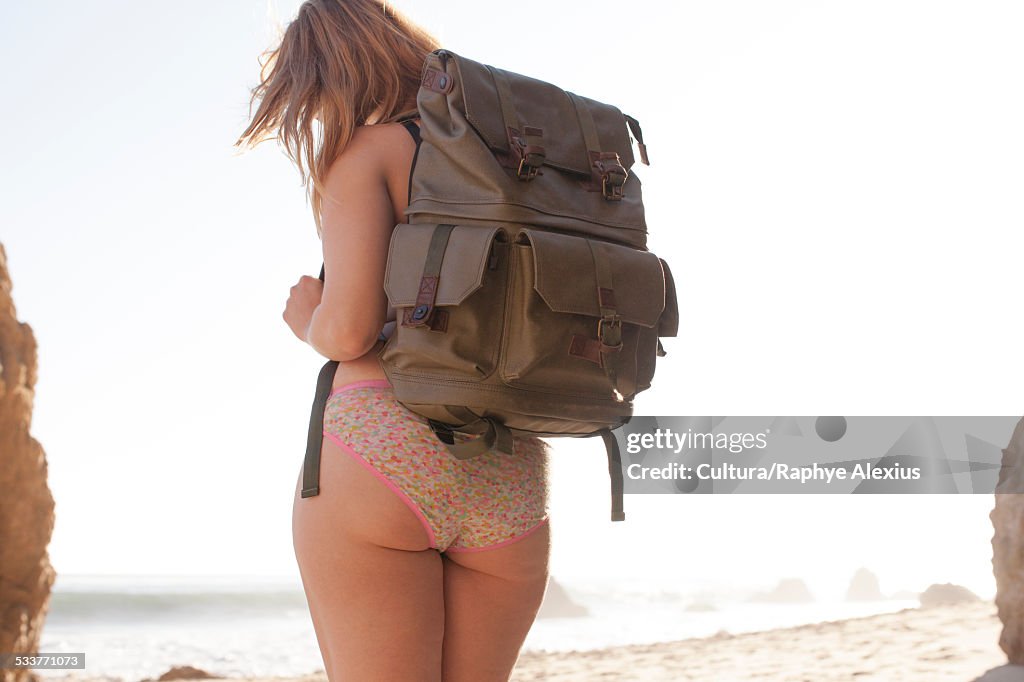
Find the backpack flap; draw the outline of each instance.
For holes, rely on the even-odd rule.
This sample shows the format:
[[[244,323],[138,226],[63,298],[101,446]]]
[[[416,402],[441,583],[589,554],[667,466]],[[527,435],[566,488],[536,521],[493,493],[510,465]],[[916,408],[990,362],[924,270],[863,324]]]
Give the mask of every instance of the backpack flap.
[[[627,120],[618,108],[570,93],[551,84],[470,60],[443,49],[426,57],[418,100],[423,142],[417,159],[408,211],[409,222],[444,222],[443,215],[460,224],[517,223],[568,231],[641,248],[646,244],[646,227],[639,180],[631,171],[634,159]]]
[[[543,231],[523,229],[520,234],[532,245],[535,273],[534,289],[553,311],[580,314],[598,318],[603,314],[598,288],[610,289],[616,313],[626,323],[652,328],[657,324],[665,305],[665,284],[659,259],[651,252],[583,238]],[[600,282],[597,262],[602,251],[610,269],[610,282]]]
[[[481,286],[491,244],[505,231],[499,227],[483,229],[473,227],[455,226],[444,251],[441,273],[436,290],[435,305],[440,306],[458,305]],[[433,234],[436,226],[428,224],[399,224],[393,231],[386,270],[384,287],[391,305],[396,308],[413,306],[416,302],[420,286],[422,270],[416,269],[415,265],[425,263]]]
[[[504,253],[508,246],[505,229],[495,226],[487,228],[429,224],[399,224],[392,233],[385,275],[384,288],[390,303],[396,310],[399,322],[381,357],[386,370],[453,379],[479,379],[494,370],[502,324],[501,305],[504,295]]]
[[[501,363],[502,378],[508,385],[561,393],[567,397],[597,398],[621,403],[623,418],[631,411],[630,399],[650,384],[657,347],[657,325],[665,305],[665,283],[659,259],[652,253],[607,242],[540,230],[522,229],[514,240],[508,316],[514,322],[507,327]]]
[[[492,150],[504,156],[518,158],[515,139],[508,128],[525,136],[527,127],[538,129],[544,150],[544,165],[577,174],[583,179],[590,178],[593,170],[589,151],[615,153],[626,172],[632,168],[634,159],[625,116],[616,107],[569,93],[549,83],[479,63],[448,52],[451,59],[456,63],[462,83],[461,107],[466,118]],[[579,119],[588,116],[592,119],[595,137],[586,141],[583,127],[590,124]],[[502,103],[502,94],[507,94],[512,102]],[[518,120],[506,120],[514,115]]]

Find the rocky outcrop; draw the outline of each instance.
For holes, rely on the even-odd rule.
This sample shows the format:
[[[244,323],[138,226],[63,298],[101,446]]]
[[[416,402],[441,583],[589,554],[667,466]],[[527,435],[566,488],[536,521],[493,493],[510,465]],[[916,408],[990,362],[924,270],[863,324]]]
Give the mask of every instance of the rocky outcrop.
[[[1017,424],[1007,448],[1003,450],[1002,467],[995,495],[995,507],[989,515],[995,529],[992,540],[993,554],[992,562],[997,586],[996,604],[1003,627],[999,643],[1011,663],[1024,666],[1024,493],[1024,418]]]
[[[888,599],[895,600],[919,600],[921,593],[908,590],[898,590],[888,596]]]
[[[880,589],[879,581],[876,575],[866,568],[863,567],[858,569],[852,578],[846,594],[847,601],[874,601],[884,599]]]
[[[175,680],[214,679],[221,679],[221,677],[207,672],[201,669],[186,665],[182,666],[173,667],[158,677],[158,682],[167,682]]]
[[[0,636],[0,652],[37,653],[55,573],[49,561],[47,550],[54,524],[54,502],[47,484],[47,464],[41,445],[29,435],[36,378],[36,346],[31,327],[18,321],[11,293],[12,286],[7,269],[6,253],[0,244]],[[29,669],[0,669],[0,682],[25,682],[36,678]]]
[[[980,598],[975,594],[965,587],[950,583],[932,584],[919,596],[920,603],[922,607],[928,607],[951,604],[979,601]]]
[[[753,602],[778,603],[802,603],[813,602],[814,598],[804,581],[797,578],[781,579],[774,589],[768,592],[757,593],[750,597],[748,601]]]
[[[585,607],[574,602],[562,585],[556,582],[553,578],[549,578],[548,584],[538,614],[538,618],[548,618],[581,617],[586,616],[590,613]]]

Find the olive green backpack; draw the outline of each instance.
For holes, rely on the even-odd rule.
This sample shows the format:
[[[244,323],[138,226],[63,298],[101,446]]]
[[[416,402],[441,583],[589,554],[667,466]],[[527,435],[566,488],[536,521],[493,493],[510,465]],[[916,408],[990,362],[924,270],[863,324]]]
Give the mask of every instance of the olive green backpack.
[[[673,281],[667,264],[645,248],[647,233],[639,179],[633,173],[632,132],[644,164],[648,163],[639,123],[611,106],[564,91],[554,85],[471,61],[446,50],[436,50],[425,60],[416,110],[398,118],[419,117],[421,138],[411,177],[407,222],[394,227],[383,288],[398,315],[396,329],[378,356],[397,400],[426,419],[455,457],[472,457],[489,450],[513,453],[513,436],[602,436],[607,452],[612,491],[612,520],[623,520],[621,458],[612,430],[630,421],[633,396],[650,387],[657,357],[665,354],[659,338],[677,334],[678,314]],[[303,497],[317,495],[324,406],[337,364],[329,361],[321,373],[311,419],[304,470]]]

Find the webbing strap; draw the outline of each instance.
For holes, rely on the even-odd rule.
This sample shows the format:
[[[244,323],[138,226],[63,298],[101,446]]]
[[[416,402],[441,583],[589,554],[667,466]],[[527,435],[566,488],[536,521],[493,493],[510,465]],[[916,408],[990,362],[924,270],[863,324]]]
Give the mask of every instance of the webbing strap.
[[[644,144],[642,130],[638,121],[633,117],[623,114],[628,126],[633,136],[636,140],[640,152],[641,162],[645,165],[650,165],[648,157],[646,145]]]
[[[500,106],[506,129],[513,129],[522,132],[522,128],[514,106],[514,101],[510,85],[507,78],[503,72],[488,65],[484,65],[491,74],[496,86]]]
[[[597,288],[596,292],[601,316],[598,325],[597,335],[601,343],[600,350],[602,365],[614,390],[622,397],[622,393],[618,389],[617,373],[618,355],[622,348],[621,319],[617,312],[614,294],[614,283],[612,269],[603,243],[592,240],[586,240],[590,249],[595,268]]]
[[[456,427],[433,420],[427,420],[436,436],[457,459],[468,459],[484,454],[492,449],[508,454],[514,454],[514,441],[510,430],[502,424],[490,418],[481,418],[464,407],[445,405],[445,409],[457,420],[465,422],[465,425]],[[456,432],[479,436],[474,439],[460,443],[455,443],[453,434]]]
[[[307,443],[303,466],[303,481],[301,493],[302,498],[312,497],[319,494],[319,478],[320,458],[323,436],[323,421],[327,400],[331,390],[336,370],[339,363],[333,360],[327,362],[320,371],[317,381],[308,430]],[[319,279],[324,280],[324,266],[322,266]]]
[[[601,152],[600,142],[595,123],[592,114],[589,109],[579,96],[571,92],[567,92],[575,108],[577,116],[588,152]]]
[[[320,459],[323,436],[324,416],[326,405],[332,386],[336,370],[339,365],[338,361],[330,360],[322,368],[318,377],[308,430],[307,443],[303,467],[303,482],[301,497],[305,498],[319,495],[319,477]]]
[[[546,160],[546,152],[543,146],[543,130],[522,123],[515,109],[514,99],[509,81],[505,73],[490,66],[486,66],[493,79],[495,84],[509,145],[509,158],[519,163],[516,168],[518,179],[525,181],[532,180],[539,174],[539,170]]]
[[[429,325],[434,309],[442,264],[450,235],[455,226],[451,224],[437,224],[432,233],[425,260],[416,301],[413,309],[407,309],[403,319],[403,326],[419,327]]]
[[[424,265],[423,276],[439,277],[444,256],[451,231],[456,227],[452,224],[438,224],[434,230],[429,245]]]
[[[602,150],[600,140],[592,113],[582,98],[574,93],[568,92],[567,94],[573,103],[587,150],[588,163],[590,164],[592,182],[595,189],[600,189],[605,199],[611,201],[622,200],[622,188],[628,176],[628,172],[622,164],[619,155],[615,152]]]
[[[621,456],[617,441],[610,429],[601,429],[600,434],[604,442],[608,458],[608,469],[610,478],[611,494],[611,521],[625,521],[623,506],[623,478],[621,462]]]
[[[612,269],[603,243],[595,240],[586,240],[591,253],[595,268],[599,308],[602,317],[614,317],[617,313],[614,298],[614,282]]]

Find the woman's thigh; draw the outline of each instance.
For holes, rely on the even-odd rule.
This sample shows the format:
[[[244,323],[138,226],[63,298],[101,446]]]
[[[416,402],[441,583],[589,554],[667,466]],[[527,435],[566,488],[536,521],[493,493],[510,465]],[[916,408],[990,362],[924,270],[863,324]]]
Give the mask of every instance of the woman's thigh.
[[[547,583],[550,548],[550,528],[546,522],[533,532],[512,543],[492,549],[444,554],[444,605],[445,615],[443,653],[444,681],[449,682],[491,682],[508,680],[527,634],[534,621],[542,600]]]
[[[296,486],[293,508],[293,544],[321,652],[330,681],[348,680],[440,680],[444,618],[442,561],[437,551],[429,548],[429,538],[420,520],[403,501],[350,452],[325,436],[321,459],[320,494],[301,499],[301,474]]]

